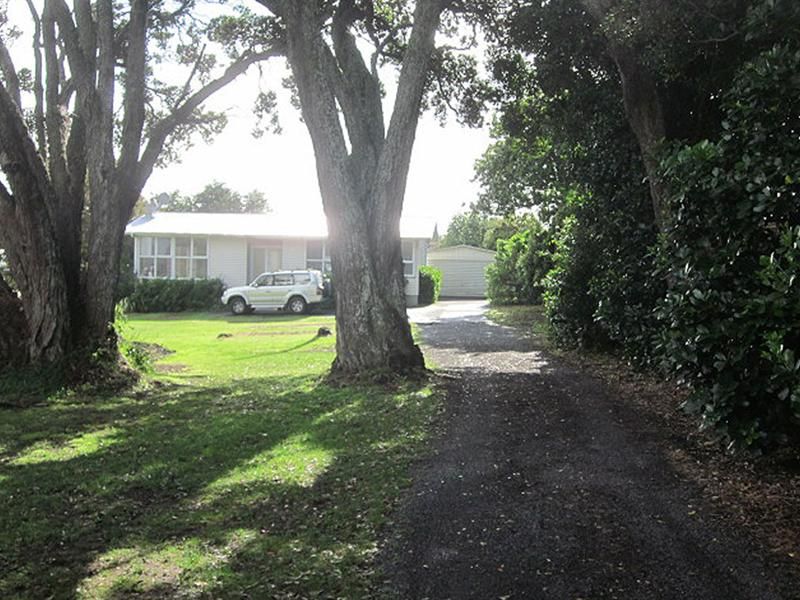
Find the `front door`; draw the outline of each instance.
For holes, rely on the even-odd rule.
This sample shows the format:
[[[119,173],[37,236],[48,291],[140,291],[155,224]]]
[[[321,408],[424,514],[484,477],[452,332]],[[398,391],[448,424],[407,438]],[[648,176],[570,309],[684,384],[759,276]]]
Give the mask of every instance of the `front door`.
[[[250,256],[248,268],[249,275],[248,280],[252,281],[261,274],[265,272],[273,272],[282,269],[282,248],[274,246],[261,245],[259,246],[250,246]]]

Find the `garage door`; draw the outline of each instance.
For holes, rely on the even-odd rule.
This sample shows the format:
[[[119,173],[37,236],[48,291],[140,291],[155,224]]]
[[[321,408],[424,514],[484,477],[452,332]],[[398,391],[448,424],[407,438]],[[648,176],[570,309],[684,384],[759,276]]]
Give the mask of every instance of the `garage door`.
[[[470,297],[482,298],[486,296],[486,283],[485,270],[489,263],[484,260],[479,261],[438,259],[429,259],[430,264],[442,270],[442,285],[441,296]]]

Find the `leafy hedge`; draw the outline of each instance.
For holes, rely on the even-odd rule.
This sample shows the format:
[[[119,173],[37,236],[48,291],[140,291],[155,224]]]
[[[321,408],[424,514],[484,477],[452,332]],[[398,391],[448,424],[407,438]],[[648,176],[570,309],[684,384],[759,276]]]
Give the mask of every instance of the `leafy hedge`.
[[[157,279],[153,280],[137,280],[132,292],[127,299],[127,304],[129,312],[170,312],[218,310],[222,308],[220,300],[226,285],[219,279],[197,280],[176,280]]]
[[[800,90],[800,50],[777,46],[744,67],[725,98],[723,132],[718,140],[675,149],[663,165],[674,194],[670,214],[674,216],[663,249],[670,288],[660,312],[662,323],[662,350],[666,367],[693,390],[688,406],[728,440],[748,446],[763,446],[800,434],[800,282],[797,278],[800,261],[800,114],[796,108]]]
[[[442,273],[440,269],[430,266],[421,266],[419,269],[419,303],[425,305],[435,303],[439,298],[441,289],[442,277]]]
[[[507,305],[516,304],[540,304],[542,300],[545,276],[552,266],[552,255],[550,245],[550,234],[535,222],[526,230],[516,233],[507,239],[497,240],[497,250],[494,263],[487,268],[487,295],[493,304]]]

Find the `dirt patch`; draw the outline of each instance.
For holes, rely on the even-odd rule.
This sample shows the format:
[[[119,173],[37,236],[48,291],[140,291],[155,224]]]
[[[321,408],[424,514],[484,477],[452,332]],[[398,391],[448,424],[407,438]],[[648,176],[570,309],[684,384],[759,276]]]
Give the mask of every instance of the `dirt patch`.
[[[155,343],[139,342],[132,342],[132,346],[138,350],[145,353],[151,361],[155,361],[175,353],[174,351]]]
[[[188,369],[187,365],[176,363],[172,364],[158,364],[154,365],[154,369],[157,373],[161,373],[165,374],[182,372]]]

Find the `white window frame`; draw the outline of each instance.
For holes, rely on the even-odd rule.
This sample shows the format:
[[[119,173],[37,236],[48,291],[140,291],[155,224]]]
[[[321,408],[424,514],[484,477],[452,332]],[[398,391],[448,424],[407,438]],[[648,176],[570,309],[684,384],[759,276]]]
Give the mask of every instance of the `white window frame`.
[[[149,236],[137,236],[135,247],[135,263],[137,276],[142,279],[208,279],[208,238],[204,236],[167,236],[151,235]],[[191,242],[188,256],[176,256],[176,238],[188,238]],[[189,260],[189,277],[176,277],[176,258]],[[158,253],[158,239],[168,239],[170,243],[169,254]],[[142,259],[149,259],[153,261],[153,275],[144,274],[142,268]],[[205,276],[197,276],[195,272],[195,263],[200,260],[206,260]],[[152,254],[142,254],[142,240],[149,237],[152,241]],[[158,260],[169,259],[169,273],[161,275],[158,269]],[[196,254],[195,249],[195,240],[205,240],[205,254]]]
[[[413,279],[416,275],[416,247],[417,245],[415,240],[401,240],[401,256],[403,264],[403,273],[405,278],[409,280]],[[403,256],[402,251],[402,243],[407,243],[411,245],[411,258],[407,259]],[[406,265],[411,265],[411,274],[406,274]]]

